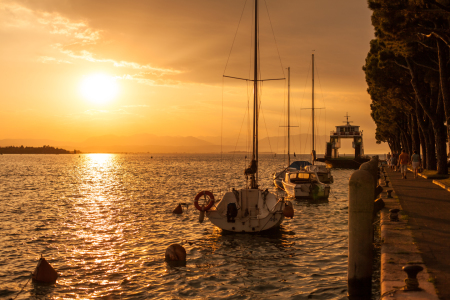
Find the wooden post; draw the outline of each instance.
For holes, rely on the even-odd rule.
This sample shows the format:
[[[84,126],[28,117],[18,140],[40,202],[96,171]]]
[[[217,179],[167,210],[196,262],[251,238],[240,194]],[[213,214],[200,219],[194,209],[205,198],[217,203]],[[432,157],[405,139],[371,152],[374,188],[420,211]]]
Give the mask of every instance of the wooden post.
[[[349,234],[348,267],[348,295],[351,297],[365,297],[371,295],[372,270],[373,258],[373,225],[372,225],[374,205],[374,201],[373,197],[375,188],[373,176],[367,170],[357,170],[351,176],[349,182]]]

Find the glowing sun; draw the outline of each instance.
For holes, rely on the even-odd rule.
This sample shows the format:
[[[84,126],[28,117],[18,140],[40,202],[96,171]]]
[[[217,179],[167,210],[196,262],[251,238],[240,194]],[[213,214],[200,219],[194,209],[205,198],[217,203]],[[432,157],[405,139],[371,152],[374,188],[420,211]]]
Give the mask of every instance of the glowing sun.
[[[103,104],[108,102],[118,95],[118,85],[114,77],[102,74],[95,74],[87,77],[82,81],[80,88],[82,95],[87,99],[92,102],[96,104]]]

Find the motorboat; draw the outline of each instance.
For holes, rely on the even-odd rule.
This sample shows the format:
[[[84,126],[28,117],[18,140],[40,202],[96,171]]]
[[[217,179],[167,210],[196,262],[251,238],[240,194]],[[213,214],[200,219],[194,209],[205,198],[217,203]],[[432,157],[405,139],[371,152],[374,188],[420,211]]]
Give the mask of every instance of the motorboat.
[[[309,161],[293,161],[289,166],[285,168],[281,171],[276,173],[273,173],[273,181],[275,186],[280,189],[284,190],[284,188],[282,182],[285,177],[286,172],[291,171],[297,171],[305,168],[312,165]]]
[[[302,170],[297,171],[290,171],[286,172],[285,177],[282,182],[285,192],[291,197],[296,199],[317,200],[327,200],[329,196],[330,192],[330,186],[321,182],[316,172],[312,171]]]

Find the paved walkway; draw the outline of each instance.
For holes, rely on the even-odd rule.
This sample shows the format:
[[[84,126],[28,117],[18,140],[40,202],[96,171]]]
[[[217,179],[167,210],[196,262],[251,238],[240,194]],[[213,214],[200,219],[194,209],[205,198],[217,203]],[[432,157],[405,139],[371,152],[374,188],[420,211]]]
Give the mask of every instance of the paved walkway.
[[[435,286],[437,290],[439,298],[445,300],[450,300],[450,192],[432,183],[432,180],[426,179],[419,177],[414,179],[413,173],[407,172],[407,179],[402,179],[400,172],[393,172],[387,167],[385,167],[394,190],[399,199],[404,212],[409,216],[410,224],[413,228],[413,236],[430,275],[435,278]]]

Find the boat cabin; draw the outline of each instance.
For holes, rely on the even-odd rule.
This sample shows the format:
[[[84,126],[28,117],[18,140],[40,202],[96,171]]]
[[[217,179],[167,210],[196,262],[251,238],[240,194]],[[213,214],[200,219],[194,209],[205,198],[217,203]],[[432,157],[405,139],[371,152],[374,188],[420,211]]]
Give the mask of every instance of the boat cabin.
[[[287,173],[286,176],[285,181],[288,182],[296,184],[307,183],[313,181],[317,181],[317,178],[315,174],[314,173],[302,172],[294,172],[292,173]]]

